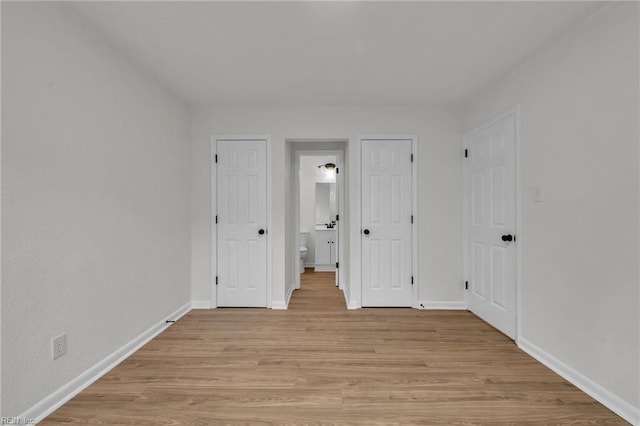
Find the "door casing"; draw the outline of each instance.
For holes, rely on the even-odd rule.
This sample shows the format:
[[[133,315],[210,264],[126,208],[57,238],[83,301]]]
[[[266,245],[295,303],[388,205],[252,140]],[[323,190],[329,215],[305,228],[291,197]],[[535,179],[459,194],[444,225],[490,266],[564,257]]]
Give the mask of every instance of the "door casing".
[[[344,207],[345,199],[344,195],[345,191],[345,168],[344,161],[345,155],[344,150],[338,149],[319,149],[313,147],[313,142],[309,142],[309,148],[299,148],[295,149],[294,170],[295,179],[294,190],[294,201],[293,203],[295,212],[294,217],[294,247],[300,247],[300,238],[299,234],[300,224],[300,178],[299,173],[300,161],[300,157],[305,156],[325,156],[332,155],[337,157],[337,167],[341,170],[336,176],[336,184],[338,195],[337,203],[338,207],[337,213],[340,217],[337,234],[338,244],[338,255],[337,262],[343,266],[336,269],[336,279],[339,284],[339,289],[343,291],[346,280],[345,267],[346,263],[344,245],[348,221]],[[298,258],[294,258],[294,289],[300,289],[300,277],[298,269]],[[343,139],[329,142],[347,143]],[[298,251],[294,250],[295,256],[299,255]]]
[[[271,139],[269,135],[212,135],[210,139],[211,189],[211,274],[210,278],[211,282],[211,304],[210,308],[217,308],[218,304],[217,297],[217,292],[215,279],[218,265],[217,240],[217,230],[215,220],[217,209],[217,164],[215,161],[216,149],[218,140],[234,141],[255,140],[264,140],[266,144],[266,165],[267,187],[266,202],[267,234],[273,229],[272,222],[272,206],[271,145]],[[267,295],[266,308],[272,308],[272,265],[273,249],[272,244],[273,238],[268,236],[267,241]]]
[[[357,204],[357,211],[353,213],[352,221],[355,222],[355,227],[361,239],[362,225],[362,191],[361,160],[362,144],[364,140],[383,140],[392,142],[402,140],[410,140],[413,156],[412,177],[412,212],[414,219],[413,225],[411,230],[412,236],[412,275],[414,278],[414,283],[412,287],[412,308],[420,308],[419,303],[419,288],[420,282],[418,262],[419,257],[418,244],[420,215],[419,217],[418,201],[419,183],[418,179],[419,163],[418,141],[416,135],[391,134],[393,135],[361,135],[357,136],[356,153],[358,160],[355,175],[350,175],[355,178],[354,192],[353,196],[360,200]],[[362,308],[362,254],[360,249],[357,262],[358,270],[358,280],[353,289],[358,298],[357,300],[351,300],[349,304],[350,308]]]

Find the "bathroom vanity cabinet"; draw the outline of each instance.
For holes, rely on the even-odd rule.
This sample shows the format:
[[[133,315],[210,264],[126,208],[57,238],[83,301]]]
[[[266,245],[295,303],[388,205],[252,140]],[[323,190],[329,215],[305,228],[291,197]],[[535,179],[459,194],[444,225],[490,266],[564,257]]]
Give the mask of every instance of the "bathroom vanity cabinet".
[[[315,271],[335,271],[335,264],[337,261],[337,246],[336,229],[316,229],[315,236]]]

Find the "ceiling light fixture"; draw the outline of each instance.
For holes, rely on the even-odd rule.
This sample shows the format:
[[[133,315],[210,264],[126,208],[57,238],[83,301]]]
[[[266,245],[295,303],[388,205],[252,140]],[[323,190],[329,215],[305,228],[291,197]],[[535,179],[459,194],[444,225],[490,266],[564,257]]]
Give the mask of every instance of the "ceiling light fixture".
[[[333,163],[328,163],[320,165],[317,167],[320,168],[324,167],[326,170],[331,171],[335,169],[336,165]]]

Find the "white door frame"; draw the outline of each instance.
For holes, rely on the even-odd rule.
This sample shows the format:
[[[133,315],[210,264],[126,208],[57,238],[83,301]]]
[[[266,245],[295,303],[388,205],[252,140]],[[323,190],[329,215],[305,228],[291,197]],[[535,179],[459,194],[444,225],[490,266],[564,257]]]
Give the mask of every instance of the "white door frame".
[[[413,157],[412,176],[412,213],[414,218],[414,222],[412,228],[412,275],[414,278],[414,283],[412,287],[412,303],[411,307],[419,309],[419,293],[418,289],[420,284],[418,261],[419,214],[418,203],[418,173],[419,165],[418,140],[416,135],[412,135],[395,134],[393,135],[358,135],[355,149],[357,157],[355,175],[356,181],[351,192],[358,201],[357,206],[357,211],[352,213],[353,215],[352,221],[356,224],[359,237],[357,241],[359,255],[358,260],[358,265],[353,265],[358,267],[358,279],[353,291],[358,297],[357,301],[352,301],[350,308],[362,308],[362,254],[361,249],[362,215],[362,203],[361,158],[362,144],[363,140],[385,140],[389,141],[398,140],[411,140],[411,144]]]
[[[518,338],[522,335],[521,330],[522,325],[521,316],[521,265],[522,251],[521,212],[522,195],[521,166],[521,106],[518,104],[499,114],[470,130],[463,135],[462,151],[464,156],[465,149],[468,149],[468,138],[470,134],[485,129],[510,116],[514,116],[515,130],[515,234],[517,240],[515,244],[515,268],[516,328],[515,342],[518,343]],[[467,226],[468,216],[468,188],[463,185],[463,274],[465,283],[469,280],[469,262],[467,250],[468,236],[469,231]],[[463,184],[467,182],[468,170],[466,163],[463,164]],[[468,291],[464,291],[465,299],[465,304],[468,304]]]
[[[294,247],[300,247],[300,177],[299,173],[300,161],[300,157],[305,156],[337,156],[336,168],[342,169],[336,176],[336,184],[338,192],[338,208],[337,213],[339,217],[338,231],[337,235],[338,239],[338,257],[337,261],[341,267],[337,268],[336,272],[339,284],[339,289],[343,291],[346,279],[345,268],[345,255],[344,244],[347,225],[348,221],[344,213],[344,195],[345,181],[344,150],[325,150],[314,148],[298,148],[294,150],[295,156],[295,166],[294,173],[295,177],[294,192]],[[296,256],[295,261],[294,273],[295,277],[294,288],[300,290],[299,249],[294,250]]]
[[[267,308],[272,308],[272,257],[273,253],[272,240],[270,233],[273,228],[272,223],[272,199],[271,195],[272,191],[271,160],[271,139],[269,135],[213,135],[210,137],[211,191],[211,209],[210,214],[211,218],[211,274],[210,278],[211,294],[211,308],[217,308],[217,290],[215,281],[215,277],[217,272],[217,230],[215,219],[217,208],[217,164],[215,160],[217,140],[231,140],[235,141],[252,140],[264,140],[266,143],[266,159],[267,191],[266,198],[267,202],[266,206],[267,210],[267,227],[266,231],[267,243]]]

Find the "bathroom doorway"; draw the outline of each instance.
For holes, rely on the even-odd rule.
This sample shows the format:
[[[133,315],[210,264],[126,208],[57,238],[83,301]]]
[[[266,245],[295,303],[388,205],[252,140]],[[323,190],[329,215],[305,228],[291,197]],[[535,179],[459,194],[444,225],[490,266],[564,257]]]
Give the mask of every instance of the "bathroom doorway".
[[[295,243],[297,259],[295,261],[295,288],[299,289],[301,285],[301,274],[315,272],[331,273],[336,286],[342,289],[343,275],[340,270],[340,261],[343,257],[344,216],[342,212],[344,203],[344,194],[342,160],[343,150],[295,149],[295,186],[294,197],[295,215]]]

